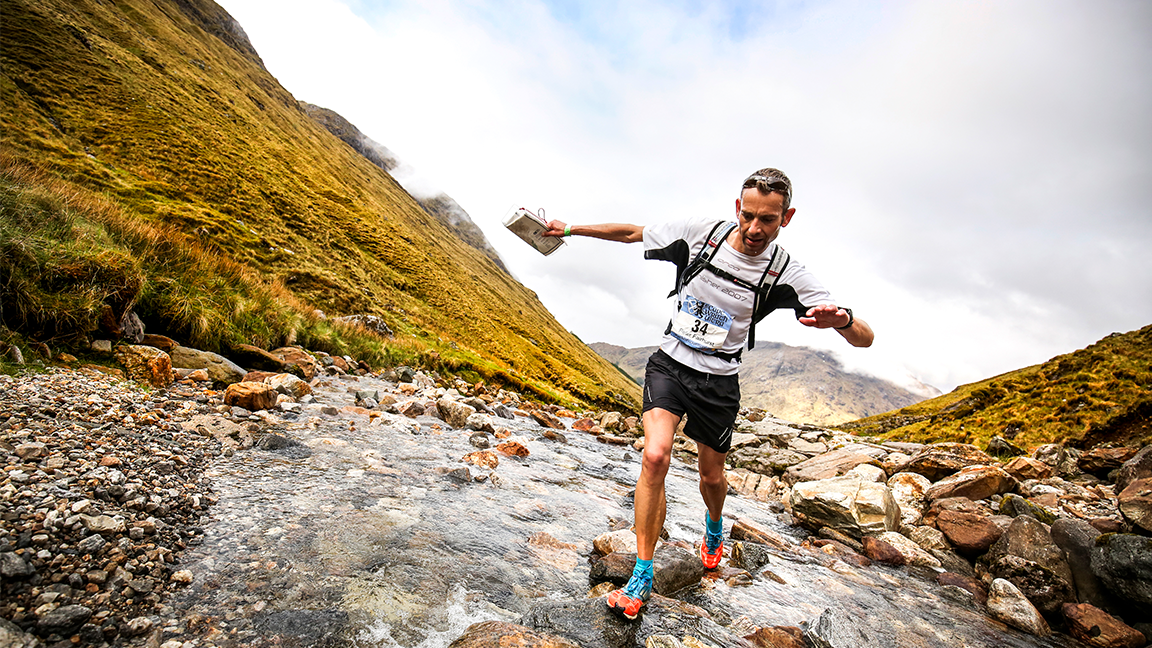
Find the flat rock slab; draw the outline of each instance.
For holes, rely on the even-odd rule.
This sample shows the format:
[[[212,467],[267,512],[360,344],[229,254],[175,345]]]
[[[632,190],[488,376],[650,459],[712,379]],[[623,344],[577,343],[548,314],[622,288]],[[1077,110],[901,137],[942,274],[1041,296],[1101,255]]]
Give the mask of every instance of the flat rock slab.
[[[788,468],[784,473],[784,480],[789,486],[802,482],[813,481],[839,477],[860,464],[869,463],[879,465],[879,461],[869,455],[845,450],[838,450],[822,454]]]
[[[646,645],[648,637],[669,636],[696,641],[696,645],[709,645],[718,648],[753,648],[754,644],[732,633],[712,620],[709,614],[701,608],[654,593],[642,610],[637,620],[629,621],[611,611],[603,598],[589,599],[566,602],[546,602],[533,607],[523,618],[524,625],[539,631],[557,635],[585,648],[633,648]]]

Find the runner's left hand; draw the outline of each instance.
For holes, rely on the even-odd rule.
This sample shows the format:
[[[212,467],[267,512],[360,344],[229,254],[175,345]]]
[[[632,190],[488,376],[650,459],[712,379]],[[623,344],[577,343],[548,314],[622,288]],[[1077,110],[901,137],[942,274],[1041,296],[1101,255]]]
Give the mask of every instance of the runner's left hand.
[[[806,314],[808,316],[799,318],[800,323],[810,327],[821,328],[833,328],[846,326],[850,322],[850,317],[846,310],[830,304],[824,304],[809,309]]]

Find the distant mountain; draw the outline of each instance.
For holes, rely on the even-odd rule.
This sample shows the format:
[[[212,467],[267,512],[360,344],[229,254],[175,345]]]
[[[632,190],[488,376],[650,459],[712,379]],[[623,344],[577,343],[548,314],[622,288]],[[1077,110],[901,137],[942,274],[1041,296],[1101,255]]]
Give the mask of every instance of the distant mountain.
[[[794,347],[779,343],[761,342],[752,351],[745,351],[740,374],[743,406],[764,408],[776,416],[787,420],[823,425],[833,425],[911,405],[929,397],[939,395],[939,390],[926,385],[916,393],[888,381],[874,377],[845,371],[837,360],[829,352],[803,347]],[[604,343],[595,343],[588,346],[642,384],[647,359],[658,347],[627,348]]]
[[[363,134],[358,128],[334,111],[301,101],[300,105],[312,119],[385,172],[390,173],[402,166],[399,158],[386,147]],[[444,192],[431,197],[411,196],[422,206],[425,211],[436,218],[463,241],[489,258],[501,269],[508,273],[507,268],[499,255],[486,238],[483,232],[458,203]]]
[[[911,406],[840,426],[856,433],[882,435],[884,439],[923,442],[958,441],[984,446],[992,436],[999,435],[1024,448],[1054,441],[1085,449],[1104,443],[1135,445],[1152,444],[1152,325],[1126,333],[1113,333],[1087,348],[1061,355],[1046,362],[959,387],[952,392]]]

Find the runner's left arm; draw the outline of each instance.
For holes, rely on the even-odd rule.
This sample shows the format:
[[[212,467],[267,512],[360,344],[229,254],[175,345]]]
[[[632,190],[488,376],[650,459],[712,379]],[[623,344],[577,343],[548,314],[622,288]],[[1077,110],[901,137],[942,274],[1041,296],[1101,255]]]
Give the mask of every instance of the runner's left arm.
[[[850,315],[846,310],[831,304],[824,304],[809,309],[804,317],[799,318],[800,323],[810,327],[819,328],[833,328],[840,334],[852,345],[858,347],[867,347],[871,345],[874,339],[874,333],[868,324],[860,318]],[[851,321],[851,326],[847,328],[838,328],[848,325]]]
[[[549,230],[541,233],[545,236],[561,237],[565,236],[565,228],[570,226],[569,235],[583,236],[618,242],[629,243],[639,242],[643,240],[643,226],[630,224],[612,223],[589,225],[568,225],[562,221],[552,220],[547,223]]]

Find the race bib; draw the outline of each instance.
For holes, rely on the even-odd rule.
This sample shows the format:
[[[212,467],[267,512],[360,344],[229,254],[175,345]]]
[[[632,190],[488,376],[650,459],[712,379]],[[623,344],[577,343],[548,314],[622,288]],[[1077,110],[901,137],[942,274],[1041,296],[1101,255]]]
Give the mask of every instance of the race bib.
[[[722,346],[727,337],[733,318],[730,314],[719,308],[690,296],[686,296],[672,322],[671,334],[686,345],[706,353],[714,352]]]

